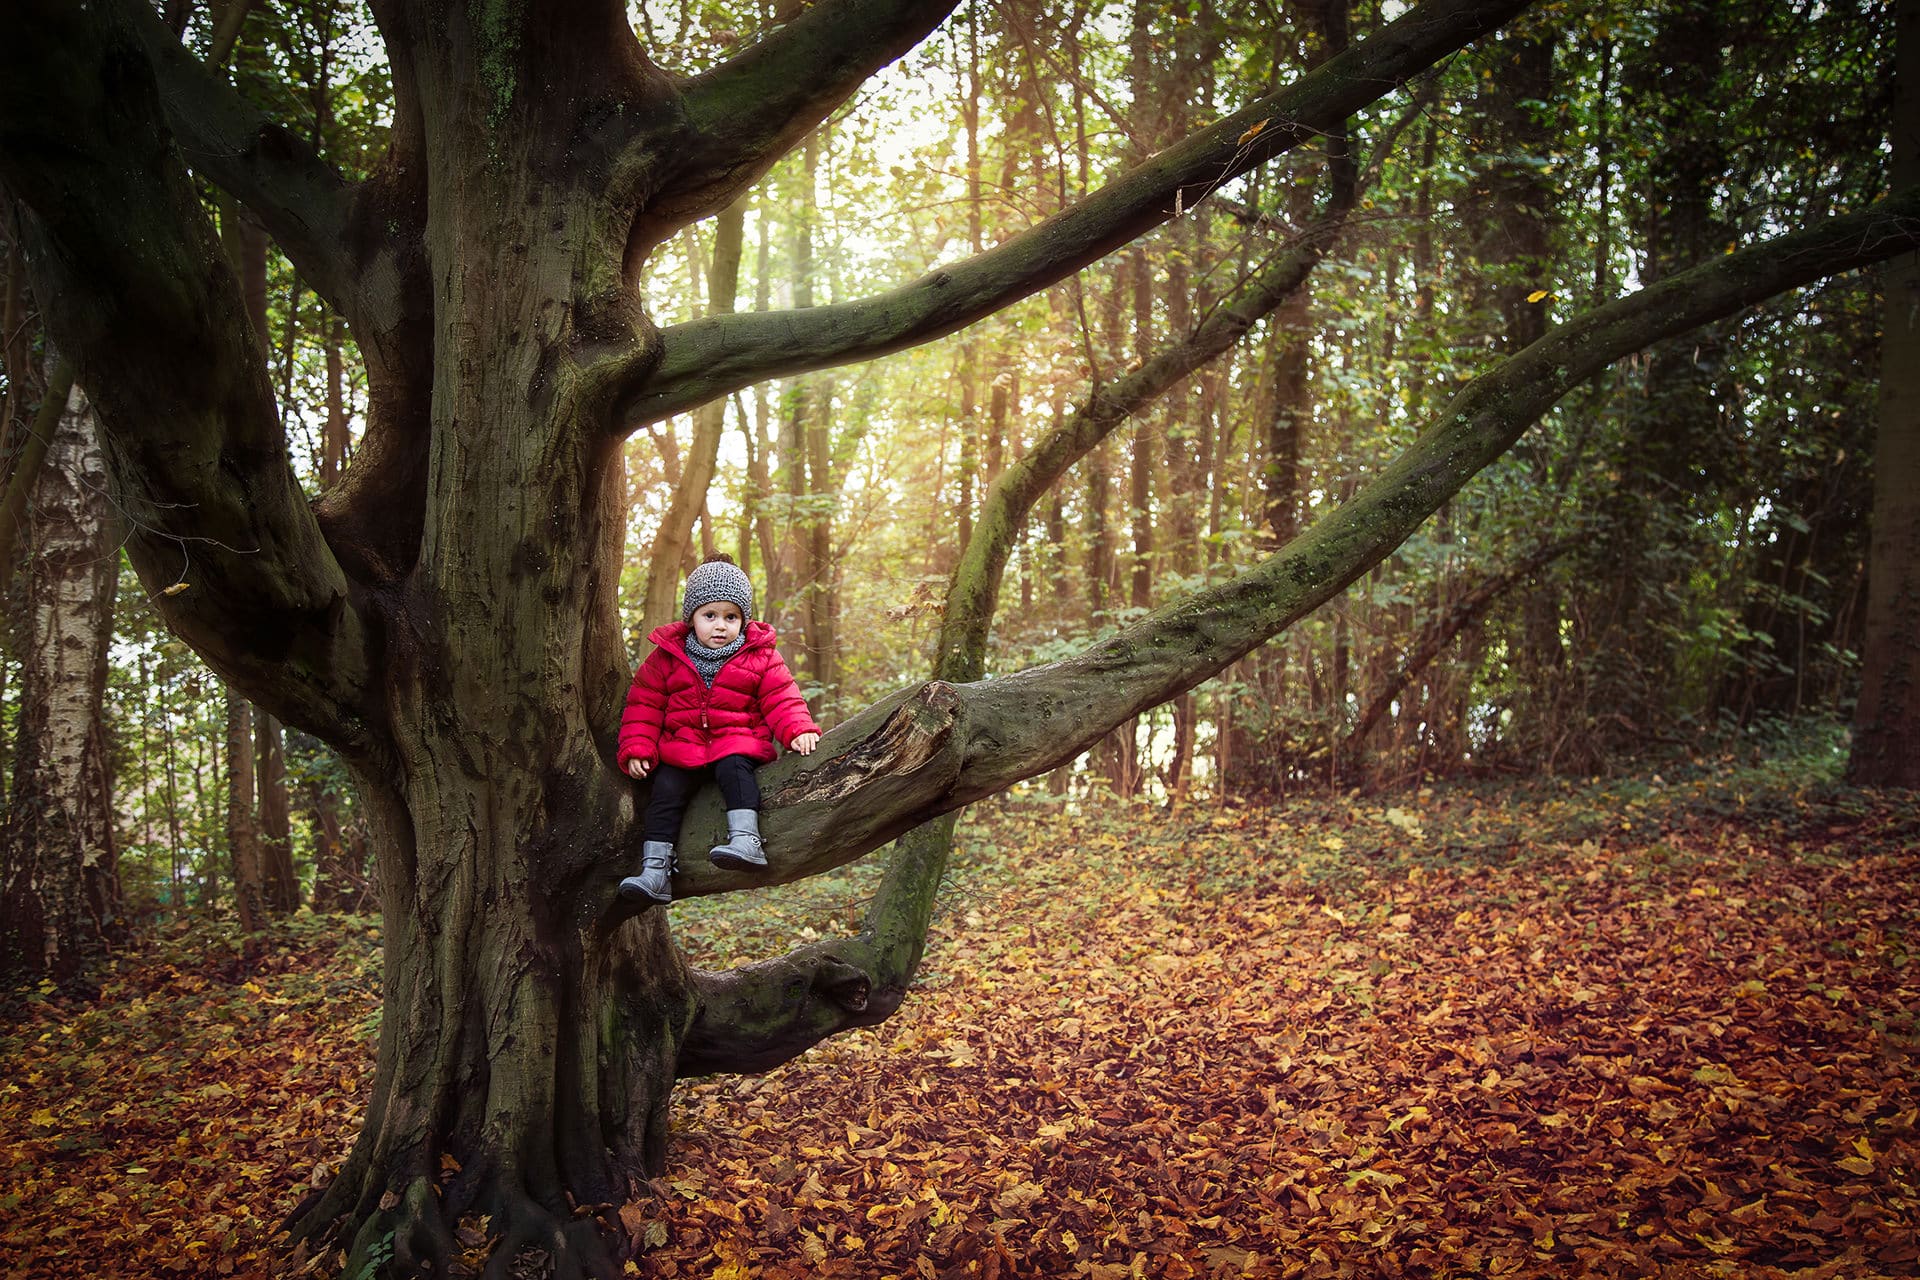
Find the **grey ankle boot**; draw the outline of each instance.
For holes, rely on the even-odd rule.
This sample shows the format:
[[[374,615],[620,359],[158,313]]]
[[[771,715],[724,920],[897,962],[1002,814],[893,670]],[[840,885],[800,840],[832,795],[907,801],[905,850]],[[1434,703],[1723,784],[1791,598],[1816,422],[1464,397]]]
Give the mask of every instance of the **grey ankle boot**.
[[[710,861],[717,867],[736,870],[757,870],[766,868],[767,862],[759,834],[757,810],[752,809],[734,809],[726,812],[729,835],[728,842],[712,849],[709,855]]]
[[[675,851],[672,843],[658,841],[645,841],[643,848],[643,867],[640,874],[623,879],[619,884],[618,895],[621,900],[631,903],[647,903],[667,904],[671,902],[671,878],[675,863]]]

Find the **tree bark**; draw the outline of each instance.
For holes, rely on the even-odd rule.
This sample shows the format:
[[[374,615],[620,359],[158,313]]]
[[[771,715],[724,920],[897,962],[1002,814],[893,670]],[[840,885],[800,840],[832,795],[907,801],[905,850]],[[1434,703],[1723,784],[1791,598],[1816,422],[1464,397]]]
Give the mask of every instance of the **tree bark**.
[[[14,746],[14,776],[0,843],[0,969],[39,975],[70,984],[120,934],[120,906],[106,733],[103,711],[118,564],[115,521],[105,496],[107,471],[91,404],[75,386],[64,391],[43,466],[39,468],[29,504],[18,722]]]
[[[1874,453],[1874,483],[1865,634],[1862,651],[1862,685],[1854,716],[1847,776],[1857,783],[1920,789],[1920,254],[1908,253],[1891,260],[1883,270],[1885,316],[1881,355],[1879,420]],[[1900,0],[1895,9],[1896,47],[1893,178],[1899,184],[1920,184],[1920,1]]]
[[[5,491],[4,507],[0,509],[0,589],[10,582],[14,569],[14,551],[19,532],[26,522],[30,503],[62,418],[66,411],[74,380],[71,363],[57,360],[48,375],[40,409],[36,412],[21,448],[12,460]]]
[[[228,763],[226,824],[227,845],[241,930],[246,935],[265,929],[270,907],[266,867],[255,803],[256,749],[252,722],[253,710],[242,695],[229,689],[226,704],[226,751]]]
[[[285,763],[284,731],[278,721],[263,712],[255,715],[255,740],[259,854],[266,904],[272,914],[282,916],[292,913],[299,906],[299,885],[292,858],[291,807]]]

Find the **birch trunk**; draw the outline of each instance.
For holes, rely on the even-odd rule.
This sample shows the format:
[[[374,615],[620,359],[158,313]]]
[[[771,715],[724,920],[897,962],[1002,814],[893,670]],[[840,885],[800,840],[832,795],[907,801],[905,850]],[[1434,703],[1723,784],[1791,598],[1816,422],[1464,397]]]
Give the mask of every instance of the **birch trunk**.
[[[91,405],[79,387],[71,387],[35,479],[26,515],[25,624],[19,680],[20,714],[14,752],[12,789],[0,839],[0,966],[69,982],[118,935],[120,904],[112,816],[104,700],[118,564],[117,525],[106,497],[107,471]]]

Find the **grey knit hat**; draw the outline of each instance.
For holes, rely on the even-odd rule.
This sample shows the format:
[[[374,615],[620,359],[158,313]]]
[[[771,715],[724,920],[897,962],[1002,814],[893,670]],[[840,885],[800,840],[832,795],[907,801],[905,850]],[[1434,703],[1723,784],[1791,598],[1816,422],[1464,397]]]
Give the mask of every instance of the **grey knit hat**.
[[[682,620],[690,622],[693,615],[701,606],[720,601],[733,603],[740,609],[743,621],[753,618],[753,588],[748,576],[728,557],[721,555],[698,566],[688,576],[682,603]]]

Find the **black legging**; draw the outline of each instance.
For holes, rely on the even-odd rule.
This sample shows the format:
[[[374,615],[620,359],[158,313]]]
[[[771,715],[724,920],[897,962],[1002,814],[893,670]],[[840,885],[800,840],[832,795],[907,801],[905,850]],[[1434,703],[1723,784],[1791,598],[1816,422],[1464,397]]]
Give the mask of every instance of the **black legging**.
[[[756,776],[757,763],[748,756],[737,754],[723,757],[708,767],[686,769],[662,763],[652,773],[652,790],[643,821],[643,840],[676,843],[684,812],[694,792],[710,772],[717,784],[728,810],[761,808],[761,795]]]

